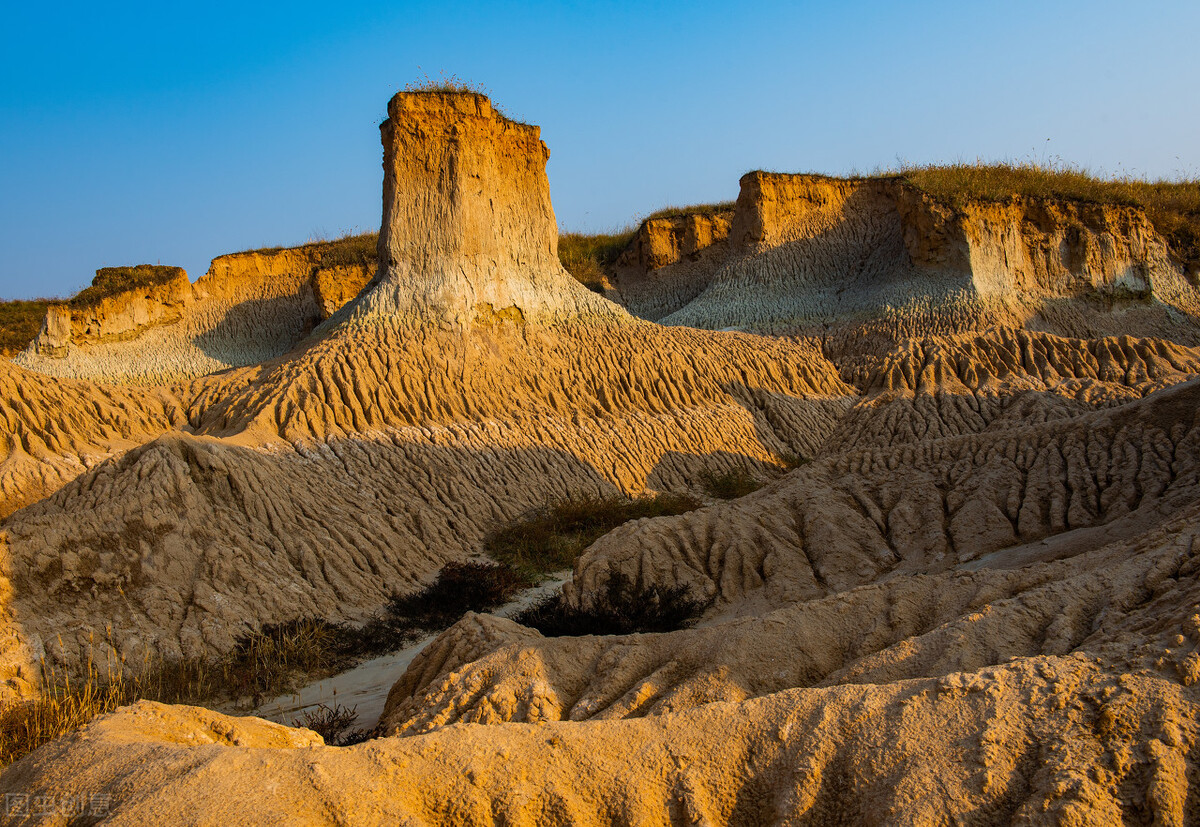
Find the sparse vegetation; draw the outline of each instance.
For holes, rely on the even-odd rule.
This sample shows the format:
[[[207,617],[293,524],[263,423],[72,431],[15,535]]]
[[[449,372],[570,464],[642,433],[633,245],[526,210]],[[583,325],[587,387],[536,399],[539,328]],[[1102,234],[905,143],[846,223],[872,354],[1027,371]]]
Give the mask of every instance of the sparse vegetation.
[[[315,254],[321,265],[325,267],[362,265],[367,266],[374,265],[377,261],[377,249],[378,233],[353,234],[348,233],[336,239],[322,239],[291,247],[278,246],[258,248],[242,251],[233,255],[252,253],[267,255],[288,250],[301,250]]]
[[[728,500],[745,496],[761,488],[763,483],[756,479],[745,468],[739,468],[731,471],[721,473],[705,472],[701,477],[701,482],[706,492],[715,498]]]
[[[563,600],[561,593],[550,596],[515,616],[514,621],[539,631],[547,636],[607,635],[673,631],[684,627],[706,610],[711,601],[694,598],[685,586],[668,586],[656,585],[640,588],[626,576],[618,572],[612,574],[603,593],[594,598],[594,602],[582,609],[572,607]]]
[[[50,671],[44,675],[38,699],[10,702],[0,707],[0,766],[4,766],[22,757],[45,743],[73,731],[94,718],[140,699],[156,700],[168,703],[193,702],[214,692],[219,683],[219,670],[199,660],[186,660],[178,662],[149,664],[143,673],[130,677],[117,669],[102,673],[90,662],[81,676],[57,675]]]
[[[583,497],[568,499],[533,512],[521,520],[492,534],[485,542],[485,548],[489,555],[512,568],[531,584],[547,573],[570,568],[580,553],[601,536],[620,525],[634,519],[680,514],[701,506],[696,499],[684,495],[660,494],[631,500],[621,497]]]
[[[789,472],[808,464],[811,460],[794,453],[788,452],[779,455],[777,459],[781,468],[784,473]]]
[[[442,70],[436,78],[422,72],[422,79],[406,84],[403,91],[409,93],[429,93],[434,94],[471,93],[490,98],[491,94],[490,90],[481,84],[471,80],[462,78],[455,74],[447,74]]]
[[[1065,164],[976,162],[959,164],[901,167],[900,176],[932,196],[956,205],[972,199],[999,201],[1016,195],[1143,207],[1155,227],[1168,241],[1174,254],[1182,261],[1195,266],[1200,263],[1200,181],[1192,180],[1173,182],[1140,180],[1132,177],[1102,178],[1083,168]]]
[[[66,302],[71,308],[85,308],[94,306],[104,299],[126,291],[152,287],[167,283],[177,277],[181,271],[179,267],[144,264],[126,267],[108,267],[97,270],[91,286],[81,291]]]
[[[565,269],[577,280],[595,292],[603,293],[605,278],[620,255],[630,242],[636,231],[630,227],[615,233],[589,235],[577,233],[563,233],[559,235],[558,251],[559,259]]]
[[[32,300],[16,300],[0,302],[0,355],[11,356],[21,351],[37,336],[45,317],[47,309],[54,301],[50,299],[34,299]]]
[[[732,212],[736,204],[735,200],[719,202],[684,206],[668,206],[655,211],[648,215],[645,220],[660,218],[671,218],[694,214],[705,215],[712,215],[725,212]]]

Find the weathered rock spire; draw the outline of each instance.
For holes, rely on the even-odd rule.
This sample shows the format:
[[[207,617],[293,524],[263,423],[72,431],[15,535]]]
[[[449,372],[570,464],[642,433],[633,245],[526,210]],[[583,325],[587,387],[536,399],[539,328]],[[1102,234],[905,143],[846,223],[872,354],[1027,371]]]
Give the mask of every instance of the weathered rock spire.
[[[379,239],[380,273],[376,287],[363,296],[351,316],[361,321],[386,315],[410,323],[464,326],[498,317],[518,321],[552,322],[583,315],[628,318],[621,309],[584,289],[562,269],[557,257],[557,229],[544,166],[549,156],[538,127],[512,121],[496,111],[485,96],[472,93],[401,92],[388,103],[388,119],[380,126],[384,153],[383,215]]]

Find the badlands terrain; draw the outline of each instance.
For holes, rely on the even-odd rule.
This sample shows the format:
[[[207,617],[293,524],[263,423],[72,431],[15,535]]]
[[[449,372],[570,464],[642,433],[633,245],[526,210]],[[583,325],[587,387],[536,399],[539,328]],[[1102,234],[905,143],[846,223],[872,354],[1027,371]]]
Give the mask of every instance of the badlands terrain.
[[[1027,194],[952,198],[909,175],[850,180],[754,171],[742,177],[737,202],[648,218],[585,287],[562,267],[539,129],[509,120],[476,93],[410,92],[393,97],[383,126],[383,213],[378,237],[222,256],[194,283],[177,267],[102,270],[90,291],[48,307],[35,339],[0,366],[0,687],[9,717],[36,706],[55,680],[131,676],[144,663],[217,662],[255,633],[304,618],[366,629],[394,596],[416,593],[462,562],[486,560],[504,530],[559,504],[673,496],[681,508],[623,523],[586,546],[550,609],[575,620],[571,630],[467,611],[385,681],[382,714],[355,743],[248,715],[244,707],[167,704],[146,695],[36,748],[0,774],[11,823],[218,824],[1200,824],[1200,458],[1200,293],[1194,239],[1137,203]],[[624,598],[626,611],[675,601],[696,615],[616,634],[596,620]]]

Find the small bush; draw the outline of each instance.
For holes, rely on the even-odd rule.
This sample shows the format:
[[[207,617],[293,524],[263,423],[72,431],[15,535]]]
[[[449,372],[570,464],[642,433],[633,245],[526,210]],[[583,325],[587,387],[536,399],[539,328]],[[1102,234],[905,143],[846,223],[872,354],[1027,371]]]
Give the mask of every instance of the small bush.
[[[327,746],[348,746],[378,737],[378,728],[349,730],[358,719],[356,707],[348,708],[338,703],[331,707],[323,703],[312,709],[305,710],[300,718],[293,720],[292,725],[309,729],[321,735]]]
[[[490,535],[485,542],[485,549],[490,556],[513,568],[530,583],[535,582],[544,574],[571,568],[579,554],[596,540],[613,529],[633,519],[681,514],[701,506],[696,499],[684,495],[660,494],[656,496],[631,499],[620,497],[579,497],[566,500],[531,513],[524,518]]]
[[[711,601],[693,598],[686,587],[654,585],[640,589],[625,575],[615,572],[610,578],[603,593],[587,608],[575,609],[565,602],[561,593],[550,596],[515,616],[514,621],[550,636],[615,635],[642,632],[666,632],[683,628],[706,610]]]
[[[707,493],[716,498],[726,500],[739,498],[755,491],[762,487],[762,483],[751,475],[747,470],[739,468],[732,471],[719,474],[712,472],[705,472],[701,477],[702,484]]]

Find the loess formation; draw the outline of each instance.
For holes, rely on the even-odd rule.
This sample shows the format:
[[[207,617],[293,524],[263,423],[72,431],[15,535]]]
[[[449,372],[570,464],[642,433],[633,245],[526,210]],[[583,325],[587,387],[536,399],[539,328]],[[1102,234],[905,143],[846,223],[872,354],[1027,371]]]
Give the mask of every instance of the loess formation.
[[[392,98],[383,127],[383,218],[374,258],[303,248],[223,256],[195,286],[178,270],[80,306],[51,305],[38,341],[0,368],[0,678],[9,701],[35,695],[40,664],[71,675],[96,662],[118,670],[147,656],[217,658],[248,632],[304,616],[358,624],[450,563],[481,556],[495,531],[563,497],[710,492],[717,475],[742,474],[759,490],[673,516],[634,520],[601,537],[578,558],[560,605],[587,618],[619,584],[685,591],[705,612],[688,628],[654,634],[549,636],[500,616],[467,613],[395,675],[374,740],[338,748],[307,729],[141,700],[45,746],[3,770],[0,789],[39,795],[108,794],[113,824],[201,823],[812,824],[859,823],[1198,823],[1200,815],[1200,360],[1200,292],[1165,238],[1139,208],[1027,196],[950,202],[899,178],[851,180],[757,172],[743,177],[737,204],[647,219],[594,293],[561,267],[539,129],[509,120],[473,92],[404,92]]]

